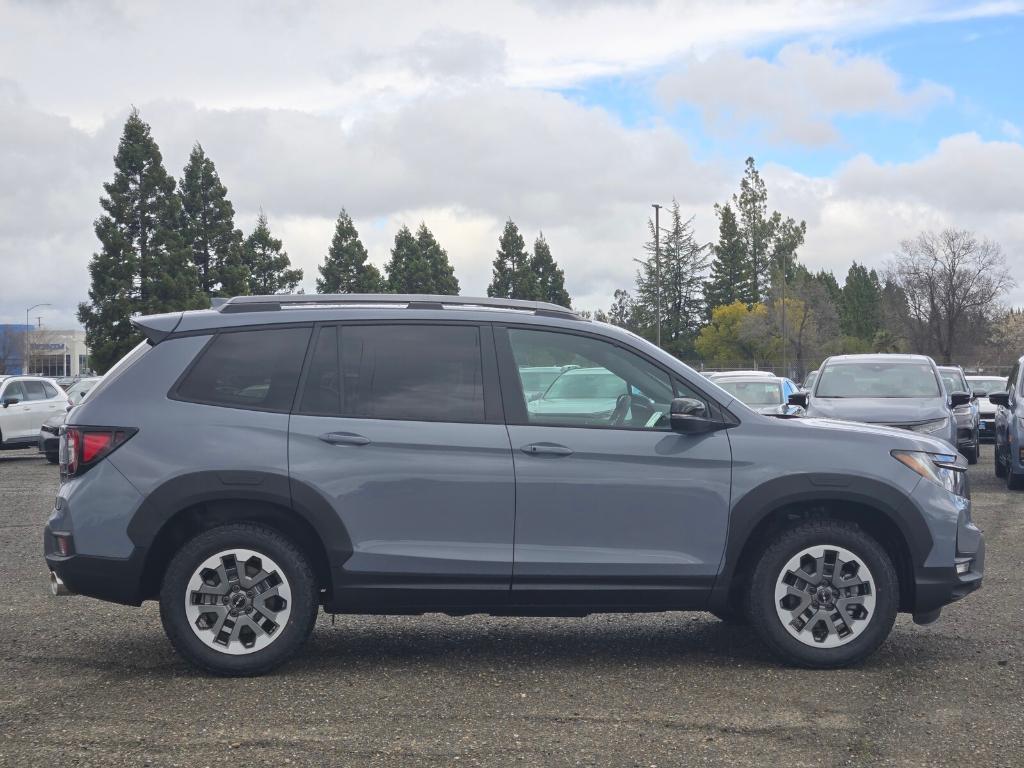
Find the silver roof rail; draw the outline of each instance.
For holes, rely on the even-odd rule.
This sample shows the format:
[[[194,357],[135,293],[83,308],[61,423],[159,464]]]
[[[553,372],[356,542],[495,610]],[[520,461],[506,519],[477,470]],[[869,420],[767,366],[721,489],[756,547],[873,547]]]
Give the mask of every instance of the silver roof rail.
[[[539,315],[581,320],[577,313],[572,310],[552,303],[514,299],[417,294],[283,294],[259,296],[238,296],[217,302],[213,308],[222,313],[234,313],[268,311],[279,311],[285,308],[336,306],[404,306],[409,309],[479,308],[526,311]]]

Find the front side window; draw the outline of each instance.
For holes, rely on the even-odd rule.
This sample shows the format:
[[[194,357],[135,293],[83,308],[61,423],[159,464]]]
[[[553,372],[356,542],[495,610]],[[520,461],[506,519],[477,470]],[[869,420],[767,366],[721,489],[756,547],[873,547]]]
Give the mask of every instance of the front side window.
[[[959,372],[952,372],[940,371],[944,386],[948,393],[961,392],[968,392],[969,390],[965,381]]]
[[[311,328],[288,328],[219,333],[202,351],[199,358],[177,387],[176,398],[206,404],[270,411],[288,412],[291,407],[310,334]]]
[[[606,341],[572,334],[509,328],[508,335],[514,361],[522,388],[527,422],[531,424],[667,430],[669,426],[668,412],[675,392],[667,374],[641,357]],[[543,392],[529,389],[530,374],[539,368],[560,370],[559,374]]]
[[[484,393],[480,335],[477,326],[388,324],[384,325],[350,325],[321,328],[308,369],[299,406],[300,413],[360,418],[471,423],[484,421]]]
[[[25,401],[25,394],[22,389],[21,382],[15,381],[7,384],[2,396],[3,399],[13,398],[19,401]]]
[[[927,398],[940,397],[939,385],[932,368],[927,363],[887,362],[846,362],[827,365],[820,372],[815,395],[822,398]]]

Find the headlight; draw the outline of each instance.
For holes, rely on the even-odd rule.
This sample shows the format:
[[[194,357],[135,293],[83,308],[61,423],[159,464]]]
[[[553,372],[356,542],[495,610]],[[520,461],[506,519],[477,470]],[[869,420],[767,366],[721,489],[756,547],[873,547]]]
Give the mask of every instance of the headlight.
[[[912,431],[931,434],[943,432],[948,428],[949,421],[948,417],[931,421],[911,426],[910,429]]]
[[[895,459],[914,471],[922,477],[939,485],[954,495],[962,497],[967,497],[966,462],[960,456],[952,454],[941,454],[918,451],[894,450],[890,453]]]

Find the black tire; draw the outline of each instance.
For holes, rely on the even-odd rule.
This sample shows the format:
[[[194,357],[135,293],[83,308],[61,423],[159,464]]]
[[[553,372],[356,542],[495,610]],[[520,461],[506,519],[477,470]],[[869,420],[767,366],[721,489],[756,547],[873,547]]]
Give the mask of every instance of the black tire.
[[[739,610],[720,609],[708,611],[714,616],[724,623],[730,626],[749,626],[750,622],[749,618],[746,613]]]
[[[311,634],[319,609],[319,586],[307,557],[296,545],[276,530],[256,524],[238,523],[215,528],[199,534],[184,544],[172,559],[165,572],[160,594],[161,619],[167,636],[178,653],[195,665],[214,674],[228,676],[253,676],[267,673],[285,662],[298,651]],[[234,655],[214,649],[201,640],[191,626],[185,611],[186,594],[190,580],[203,561],[223,551],[233,549],[248,549],[273,560],[287,580],[291,593],[290,614],[271,642],[260,650]]]
[[[1010,458],[1007,456],[1007,462],[1004,468],[1006,487],[1009,490],[1019,490],[1024,488],[1024,475],[1014,472]]]
[[[964,449],[963,454],[970,465],[974,465],[978,463],[979,453],[979,447],[977,443],[975,445]]]
[[[1005,478],[1007,470],[1001,455],[998,444],[995,445],[994,452],[994,473],[996,478]]]
[[[766,645],[786,663],[796,666],[821,669],[845,667],[863,660],[877,649],[891,632],[899,606],[899,582],[892,559],[880,544],[855,524],[843,521],[823,519],[803,522],[779,534],[764,550],[753,573],[749,595],[749,613],[753,626]],[[788,561],[807,548],[825,545],[844,548],[861,560],[870,571],[873,578],[875,606],[867,625],[857,630],[857,636],[842,645],[832,648],[819,648],[804,644],[789,633],[776,611],[775,600],[775,586]]]

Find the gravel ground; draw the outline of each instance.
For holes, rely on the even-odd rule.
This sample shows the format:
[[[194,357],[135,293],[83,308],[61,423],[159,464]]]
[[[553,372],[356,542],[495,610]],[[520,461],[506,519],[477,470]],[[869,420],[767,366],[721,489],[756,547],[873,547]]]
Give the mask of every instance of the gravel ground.
[[[992,476],[991,446],[971,471],[976,518],[989,541],[985,589],[946,609],[939,623],[920,628],[902,615],[884,647],[859,668],[830,672],[799,671],[780,666],[746,630],[727,627],[707,614],[605,615],[581,619],[339,617],[336,624],[322,614],[305,654],[271,677],[241,680],[217,679],[197,673],[175,656],[163,634],[156,606],[123,607],[84,598],[52,599],[48,593],[40,536],[57,484],[57,470],[30,451],[0,454],[0,670],[0,765],[234,765],[565,766],[795,765],[1024,766],[1024,494],[1007,492]]]

